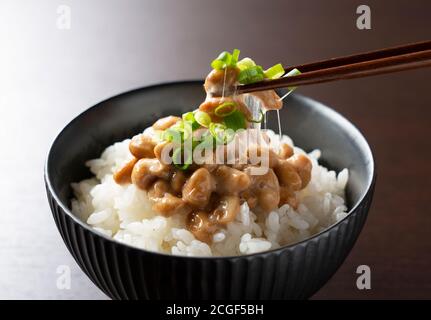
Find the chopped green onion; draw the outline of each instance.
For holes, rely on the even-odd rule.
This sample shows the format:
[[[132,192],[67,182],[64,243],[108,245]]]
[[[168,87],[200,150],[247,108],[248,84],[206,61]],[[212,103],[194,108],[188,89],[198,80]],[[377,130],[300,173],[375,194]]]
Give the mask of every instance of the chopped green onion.
[[[239,72],[238,81],[242,84],[248,84],[258,82],[264,80],[265,75],[261,66],[256,65],[243,70]]]
[[[237,64],[239,58],[240,52],[240,50],[236,49],[234,49],[232,53],[232,54],[226,51],[222,52],[216,59],[212,61],[211,66],[214,69],[218,70],[222,70],[230,66],[235,67]]]
[[[182,115],[182,117],[183,121],[194,122],[195,120],[193,112],[188,112]]]
[[[233,140],[235,134],[233,130],[228,128],[224,125],[219,123],[211,123],[209,129],[210,132],[216,141],[216,144],[224,144],[228,143]]]
[[[179,121],[169,128],[167,128],[175,131],[179,133],[179,137],[181,138],[181,141],[184,140],[188,139],[192,134],[192,130],[191,125],[190,123],[183,121]]]
[[[293,69],[286,74],[285,77],[296,76],[296,75],[300,75],[302,73],[296,68]],[[296,89],[298,87],[288,87],[289,90],[292,91]]]
[[[231,60],[230,65],[235,67],[238,62],[239,57],[240,53],[240,50],[238,49],[234,49],[231,56]]]
[[[211,118],[208,113],[201,111],[197,111],[194,116],[196,120],[200,125],[204,127],[208,127],[209,126],[211,122]]]
[[[276,79],[281,77],[284,73],[285,72],[283,67],[282,64],[277,64],[273,66],[264,71],[266,78],[271,79]]]
[[[231,62],[232,56],[229,52],[225,51],[224,51],[214,60],[212,61],[211,66],[212,68],[217,70],[221,70],[227,67]]]
[[[196,120],[193,112],[188,112],[182,115],[182,117],[183,121],[191,124],[192,128],[192,130],[195,130],[199,128],[200,126],[198,122]]]
[[[233,113],[223,118],[226,127],[235,131],[239,129],[245,129],[246,127],[246,120],[244,114],[238,110],[235,110]]]
[[[187,170],[191,163],[192,165],[192,160],[191,155],[187,155],[186,153],[186,158],[183,165],[181,159],[184,152],[183,152],[182,148],[177,148],[173,153],[172,160],[173,158],[173,163],[175,167],[181,170]]]
[[[246,69],[250,67],[256,66],[255,62],[251,59],[246,57],[247,58],[244,58],[237,63],[237,66],[241,71]]]
[[[260,118],[256,120],[252,119],[247,119],[248,122],[259,123],[261,123],[262,122],[264,118],[264,114],[262,110],[260,108],[259,112],[260,110]]]
[[[221,117],[225,117],[233,113],[236,109],[236,104],[233,102],[229,101],[223,103],[216,108],[214,112],[215,115]]]
[[[211,123],[209,127],[209,130],[211,134],[216,140],[216,141],[220,143],[224,143],[223,136],[223,134],[226,128],[226,126],[222,124],[218,123]]]
[[[167,129],[163,132],[162,139],[167,141],[170,142],[181,143],[182,137],[181,131],[175,128],[172,127]]]

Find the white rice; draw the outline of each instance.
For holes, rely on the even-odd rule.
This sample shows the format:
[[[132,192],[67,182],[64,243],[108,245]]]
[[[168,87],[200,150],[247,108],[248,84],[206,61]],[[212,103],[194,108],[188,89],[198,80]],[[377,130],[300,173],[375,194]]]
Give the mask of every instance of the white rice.
[[[96,177],[72,184],[76,199],[72,199],[72,212],[96,230],[120,242],[148,250],[187,256],[225,256],[251,254],[276,248],[303,240],[347,216],[344,193],[348,178],[348,170],[344,169],[337,174],[318,164],[321,151],[315,150],[308,154],[313,164],[311,181],[306,188],[298,193],[299,205],[296,211],[287,204],[270,213],[261,222],[244,202],[235,220],[213,235],[213,241],[211,245],[197,240],[185,227],[185,217],[177,215],[166,218],[153,212],[145,191],[139,189],[132,184],[124,186],[117,185],[113,179],[113,172],[131,156],[128,147],[130,140],[125,140],[109,147],[102,153],[101,158],[89,161],[87,165]],[[274,132],[267,130],[272,142],[277,146],[279,138]],[[284,135],[281,140],[293,146],[292,140]],[[305,153],[301,148],[294,147],[295,153]]]

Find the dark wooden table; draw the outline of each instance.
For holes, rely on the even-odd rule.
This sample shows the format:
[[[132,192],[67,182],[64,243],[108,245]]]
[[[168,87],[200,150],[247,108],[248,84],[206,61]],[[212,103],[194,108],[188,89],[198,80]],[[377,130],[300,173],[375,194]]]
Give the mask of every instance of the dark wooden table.
[[[0,199],[2,206],[0,218],[0,298],[49,299],[102,299],[106,298],[84,275],[68,253],[55,227],[45,198],[42,174],[44,160],[51,140],[65,124],[84,109],[103,99],[123,91],[153,83],[183,79],[201,78],[209,69],[208,63],[219,51],[236,47],[266,66],[279,61],[285,64],[294,64],[431,38],[431,2],[426,0],[366,1],[372,11],[372,30],[356,29],[356,9],[359,1],[302,1],[176,1],[100,1],[68,1],[72,15],[71,30],[59,30],[56,25],[58,1],[31,2],[5,1],[0,2],[0,128],[2,153],[0,166],[3,170],[0,182]],[[332,106],[358,126],[371,144],[377,161],[378,183],[368,221],[356,245],[339,271],[313,298],[318,299],[348,298],[363,299],[388,298],[431,298],[431,212],[430,207],[431,69],[300,88],[299,92]],[[356,287],[356,267],[364,264],[370,266],[372,274],[371,290],[360,291]],[[62,265],[70,266],[72,281],[70,290],[60,290],[56,288],[57,268]]]

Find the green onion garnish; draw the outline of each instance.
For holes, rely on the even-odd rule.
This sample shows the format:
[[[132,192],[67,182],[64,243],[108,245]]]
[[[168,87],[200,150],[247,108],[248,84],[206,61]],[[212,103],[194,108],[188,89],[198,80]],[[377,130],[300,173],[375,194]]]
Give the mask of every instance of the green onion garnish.
[[[182,117],[183,121],[192,122],[194,122],[195,121],[193,112],[188,112],[182,115]]]
[[[234,49],[232,53],[230,64],[232,66],[236,66],[236,65],[238,62],[239,57],[240,53],[240,50],[238,49]]]
[[[245,129],[246,127],[246,120],[244,114],[238,110],[235,110],[233,113],[223,118],[226,127],[235,131],[239,129]]]
[[[220,105],[215,109],[214,114],[217,116],[221,117],[225,117],[233,113],[236,109],[236,104],[233,102],[228,101],[230,102],[225,102]]]
[[[196,120],[193,112],[188,112],[182,115],[182,117],[183,121],[191,124],[192,128],[192,130],[195,130],[199,128],[200,126],[198,122]]]
[[[177,148],[173,153],[172,160],[173,158],[173,163],[175,167],[181,170],[185,170],[192,164],[192,160],[191,155],[187,155],[186,153],[186,158],[183,165],[181,159],[184,152],[183,152],[182,148]]]
[[[295,76],[301,74],[301,72],[296,68],[295,68],[291,70],[284,76],[288,77],[291,76]],[[298,87],[288,87],[289,90],[292,91],[296,89]]]
[[[276,79],[281,77],[284,73],[285,72],[283,67],[282,64],[277,64],[273,66],[264,71],[266,78],[271,79]]]
[[[163,132],[162,139],[168,141],[168,142],[181,143],[182,137],[182,133],[178,128],[174,128],[172,127],[167,129]]]
[[[260,108],[259,112],[260,110],[260,118],[255,120],[256,119],[247,119],[248,122],[259,123],[261,123],[262,122],[264,118],[264,114],[262,110]]]
[[[211,123],[209,127],[209,130],[211,134],[216,140],[216,141],[220,143],[224,143],[223,134],[224,136],[224,131],[227,129],[225,125],[218,123]]]
[[[229,52],[225,51],[224,51],[214,60],[212,61],[211,66],[214,69],[218,70],[222,70],[228,66],[231,62],[232,56]]]
[[[242,84],[249,84],[257,82],[264,80],[265,76],[263,70],[261,66],[255,65],[256,66],[248,67],[248,68],[241,71],[240,72],[238,77],[238,81]]]
[[[233,130],[228,128],[224,125],[219,123],[211,123],[209,129],[210,132],[216,141],[217,144],[224,144],[228,143],[234,139],[235,134]]]
[[[247,58],[244,58],[237,63],[237,66],[241,71],[246,69],[250,67],[256,66],[255,62],[251,59],[246,57]]]
[[[222,70],[230,66],[235,67],[237,63],[239,58],[240,50],[236,49],[234,49],[232,53],[232,54],[226,51],[222,52],[216,59],[212,61],[211,66],[214,69],[218,70]]]
[[[209,126],[211,122],[211,118],[208,113],[201,111],[197,111],[194,115],[194,117],[199,124],[204,127],[209,127]]]

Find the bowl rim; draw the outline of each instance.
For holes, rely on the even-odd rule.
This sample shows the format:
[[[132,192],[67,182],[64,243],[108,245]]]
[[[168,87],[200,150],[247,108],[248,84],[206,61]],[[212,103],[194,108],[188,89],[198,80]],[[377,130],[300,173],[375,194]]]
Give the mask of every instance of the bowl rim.
[[[111,100],[120,98],[137,92],[178,85],[198,84],[202,84],[204,80],[182,80],[176,81],[163,82],[136,88],[116,94],[100,101],[81,112],[77,115],[61,129],[55,136],[49,146],[49,150],[44,165],[44,180],[47,191],[66,215],[76,223],[91,233],[117,245],[125,247],[130,250],[136,250],[141,251],[147,254],[153,254],[165,258],[218,260],[248,259],[257,256],[274,255],[278,255],[287,250],[291,250],[295,247],[300,246],[304,246],[309,242],[323,236],[328,236],[329,232],[348,220],[350,217],[369,195],[373,188],[376,181],[376,163],[370,146],[362,133],[357,127],[338,112],[318,101],[298,93],[292,93],[295,97],[309,104],[317,105],[321,112],[328,115],[331,118],[335,118],[337,122],[349,127],[353,130],[355,136],[359,137],[371,159],[370,164],[371,168],[371,177],[362,196],[342,219],[307,238],[297,242],[269,250],[260,252],[242,255],[210,256],[183,256],[160,252],[152,251],[118,241],[101,232],[96,230],[83,221],[78,217],[74,215],[68,205],[64,204],[60,199],[51,183],[49,172],[49,167],[52,151],[55,145],[59,140],[64,131],[78,121],[88,113],[100,107],[107,102]]]

